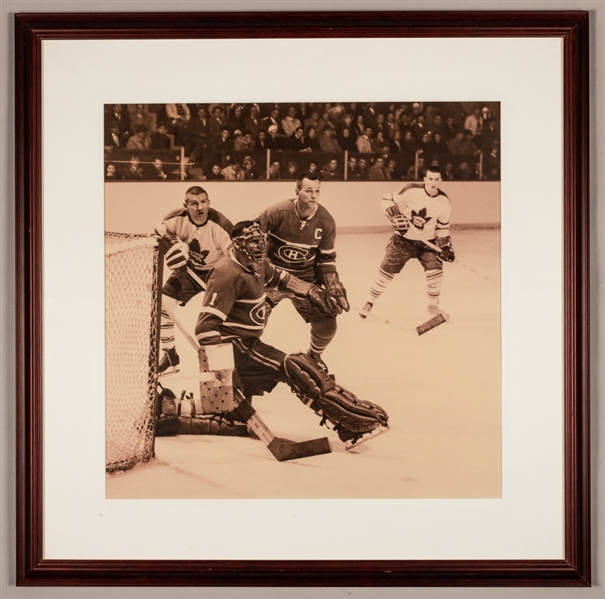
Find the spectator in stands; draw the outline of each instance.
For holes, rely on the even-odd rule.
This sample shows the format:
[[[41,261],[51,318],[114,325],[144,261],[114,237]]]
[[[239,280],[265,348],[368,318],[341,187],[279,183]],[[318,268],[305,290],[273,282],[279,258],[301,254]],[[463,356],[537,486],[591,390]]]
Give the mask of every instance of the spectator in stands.
[[[476,146],[471,140],[473,134],[464,130],[458,130],[454,138],[450,139],[447,143],[447,147],[448,151],[454,158],[465,159],[471,158],[478,151]]]
[[[291,151],[311,151],[306,142],[302,126],[298,126],[290,137],[287,141],[287,148]]]
[[[296,128],[301,127],[301,121],[297,118],[296,107],[294,106],[289,106],[286,114],[281,121],[281,127],[283,132],[285,136],[290,137],[294,134]]]
[[[187,125],[189,145],[187,149],[190,156],[194,159],[201,157],[211,148],[211,140],[209,130],[209,119],[206,107],[200,106],[195,114],[192,116]]]
[[[464,181],[469,181],[474,179],[474,172],[467,161],[462,161],[459,165],[455,172],[457,180]]]
[[[105,134],[104,146],[106,151],[110,152],[114,149],[118,148],[122,148],[126,146],[127,140],[123,136],[120,130],[120,126],[118,121],[112,121],[109,126]]]
[[[284,149],[284,145],[278,131],[278,127],[274,125],[270,125],[267,131],[268,135],[266,139],[266,144],[269,149],[277,151]]]
[[[426,170],[425,165],[425,160],[423,157],[419,156],[414,164],[409,167],[406,174],[403,178],[408,181],[423,180]]]
[[[377,157],[374,162],[374,163],[370,168],[368,172],[368,176],[369,180],[374,181],[386,180],[386,176],[384,170],[384,157]]]
[[[398,129],[394,129],[393,136],[389,144],[389,149],[390,153],[399,154],[403,152],[403,148],[402,137],[401,131]]]
[[[446,143],[451,139],[454,138],[458,130],[455,124],[454,118],[452,116],[448,116],[445,123],[443,127],[443,136]]]
[[[260,176],[255,169],[255,163],[254,159],[250,156],[245,156],[243,163],[243,169],[244,177],[243,175],[244,180],[259,180]]]
[[[110,107],[105,116],[105,131],[108,132],[113,124],[117,123],[119,134],[122,139],[126,140],[130,137],[132,129],[130,127],[130,122],[124,107],[120,104],[112,104]]]
[[[419,114],[416,119],[416,122],[412,126],[412,128],[414,135],[418,141],[421,141],[424,134],[427,130],[426,124],[425,122],[425,118],[423,114]]]
[[[236,159],[230,164],[221,170],[221,173],[226,181],[236,181],[243,180],[245,175],[243,170],[242,170],[240,162]]]
[[[163,162],[159,158],[155,158],[153,162],[153,168],[149,179],[160,181],[165,181],[168,179],[168,175],[165,171]]]
[[[168,135],[166,126],[164,122],[159,122],[157,130],[151,135],[150,149],[155,150],[170,150],[172,146],[172,138]]]
[[[317,127],[319,123],[320,117],[320,113],[315,107],[311,112],[310,117],[304,121],[304,130],[306,135],[308,135],[308,131],[311,126],[317,131]]]
[[[229,130],[227,126],[223,126],[220,133],[219,138],[215,140],[212,148],[213,152],[214,160],[219,161],[232,153],[234,149],[233,142],[230,136]]]
[[[245,118],[243,112],[243,105],[237,104],[233,106],[227,121],[227,125],[232,133],[237,130],[244,131],[245,129]]]
[[[306,146],[313,152],[317,152],[321,150],[317,136],[317,131],[315,127],[310,127],[307,131],[306,138]]]
[[[356,139],[365,133],[366,128],[363,115],[359,113],[356,117],[355,122],[353,126],[353,130],[355,134]]]
[[[252,105],[250,108],[250,115],[245,119],[244,124],[244,130],[250,133],[253,138],[256,138],[261,127],[261,121],[259,117],[259,111],[257,105]]]
[[[235,152],[240,152],[249,150],[245,146],[245,142],[243,132],[239,129],[233,130],[233,147]]]
[[[424,153],[427,158],[431,163],[435,160],[437,160],[439,165],[444,163],[447,152],[447,148],[445,142],[441,133],[435,132],[429,143],[427,143]]]
[[[149,131],[153,131],[155,128],[155,114],[149,113],[147,104],[128,104],[130,127],[130,131],[137,131],[138,127],[141,126],[145,127]]]
[[[380,152],[385,154],[389,154],[390,150],[390,146],[387,140],[384,135],[384,131],[379,131],[376,136],[374,142],[375,151]]]
[[[385,178],[388,180],[398,180],[401,178],[397,168],[397,162],[394,158],[389,158],[384,169]]]
[[[143,180],[143,169],[140,165],[140,160],[138,156],[132,155],[129,162],[129,167],[125,172],[123,176],[123,180],[133,180],[131,181],[139,180]]]
[[[208,127],[209,134],[212,140],[217,141],[221,136],[221,131],[226,127],[226,123],[223,108],[219,105],[217,105],[212,108],[212,116],[209,122]]]
[[[111,163],[110,163],[106,165],[105,180],[108,181],[112,181],[116,180],[116,168],[115,164]]]
[[[339,171],[339,167],[338,162],[336,158],[331,158],[324,166],[321,175],[321,179],[324,181],[331,181],[341,180],[342,178]]]
[[[296,180],[298,176],[298,168],[295,162],[293,161],[289,161],[286,167],[286,171],[283,177],[283,179],[290,180]]]
[[[181,146],[186,145],[187,139],[187,125],[191,117],[191,114],[188,105],[184,103],[178,104],[166,104],[166,112],[168,120],[170,124],[170,132],[174,135],[175,145]]]
[[[352,181],[359,180],[360,173],[358,166],[358,160],[356,156],[351,156],[350,154],[347,164],[347,172],[346,179]]]
[[[314,161],[310,161],[307,170],[310,174],[319,174],[319,169],[318,164]]]
[[[472,113],[467,116],[464,122],[464,129],[470,132],[471,137],[475,137],[479,133],[482,125],[482,121],[481,112],[479,108],[475,108]]]
[[[338,140],[340,147],[343,151],[352,152],[357,152],[358,150],[355,139],[351,136],[351,129],[346,127],[341,130],[341,134]]]
[[[450,161],[447,161],[443,170],[443,180],[447,180],[450,181],[455,179],[453,163]]]
[[[280,180],[281,178],[281,165],[279,161],[277,160],[273,160],[270,165],[269,172],[269,176],[270,180]]]
[[[241,151],[246,151],[251,152],[255,151],[256,147],[256,143],[251,133],[246,131],[243,136],[243,140],[241,144]]]
[[[319,139],[319,144],[321,151],[328,153],[341,153],[342,150],[336,138],[336,134],[334,129],[331,124],[326,126],[322,132]]]
[[[345,112],[337,128],[337,137],[340,143],[343,136],[343,131],[348,128],[349,132],[349,135],[355,142],[356,136],[352,129],[354,124],[353,121],[353,115],[349,112]]]
[[[210,173],[207,176],[207,180],[224,180],[224,176],[221,173],[221,166],[220,164],[216,162],[212,164]]]
[[[269,116],[263,119],[262,124],[262,128],[270,134],[269,130],[271,127],[275,127],[276,132],[279,133],[281,124],[280,121],[280,109],[276,104],[271,110]]]
[[[485,162],[484,171],[488,180],[500,180],[500,144],[498,140],[494,140],[489,152],[485,154]]]
[[[147,129],[141,125],[137,129],[136,134],[130,137],[127,143],[126,148],[130,150],[136,150],[145,151],[149,149],[151,144],[151,140],[147,133]]]
[[[360,157],[358,161],[358,167],[359,173],[358,180],[368,180],[369,177],[368,172],[368,163],[366,158],[362,157]]]
[[[256,150],[260,151],[264,151],[268,149],[267,140],[267,132],[261,129],[258,133],[257,137],[255,141]]]
[[[377,137],[380,132],[383,136],[387,140],[389,135],[385,117],[384,113],[378,112],[376,115],[376,127],[375,134]]]
[[[357,138],[356,143],[357,148],[359,153],[371,153],[375,152],[375,149],[373,141],[373,130],[370,126],[366,126],[365,131]]]
[[[394,137],[396,132],[400,132],[399,124],[397,122],[395,118],[395,113],[391,111],[387,113],[386,118],[385,126],[387,135],[387,139],[392,140]]]
[[[480,135],[476,136],[474,141],[476,141],[480,149],[485,153],[489,153],[491,151],[494,142],[499,141],[500,135],[496,120],[491,118],[485,122]]]
[[[376,102],[370,102],[366,103],[362,109],[363,122],[365,123],[365,127],[371,127],[374,134],[378,129]]]

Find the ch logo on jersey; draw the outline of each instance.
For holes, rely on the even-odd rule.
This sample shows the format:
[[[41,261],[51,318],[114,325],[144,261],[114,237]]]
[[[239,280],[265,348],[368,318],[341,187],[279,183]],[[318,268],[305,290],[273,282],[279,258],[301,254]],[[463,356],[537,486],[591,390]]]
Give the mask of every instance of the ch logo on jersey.
[[[428,209],[424,208],[419,211],[412,210],[411,215],[411,221],[414,227],[420,230],[423,230],[425,226],[433,217],[427,217],[427,210]]]
[[[309,250],[303,248],[286,245],[279,247],[277,253],[278,257],[285,262],[294,263],[298,263],[305,262],[309,255]]]
[[[266,321],[267,317],[267,307],[265,301],[262,302],[251,309],[249,315],[252,322],[258,325],[264,325]]]

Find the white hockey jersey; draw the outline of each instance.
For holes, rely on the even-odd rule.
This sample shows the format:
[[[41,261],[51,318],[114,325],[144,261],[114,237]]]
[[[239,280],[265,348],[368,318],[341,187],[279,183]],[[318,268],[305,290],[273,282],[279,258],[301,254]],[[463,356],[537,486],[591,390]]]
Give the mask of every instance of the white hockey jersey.
[[[451,204],[449,198],[443,191],[439,190],[437,195],[431,196],[427,193],[422,183],[411,183],[404,187],[400,194],[393,192],[393,200],[382,198],[381,206],[384,211],[396,204],[401,212],[409,221],[410,225],[408,229],[402,236],[410,240],[431,241],[438,237],[446,237],[450,235],[450,228]]]

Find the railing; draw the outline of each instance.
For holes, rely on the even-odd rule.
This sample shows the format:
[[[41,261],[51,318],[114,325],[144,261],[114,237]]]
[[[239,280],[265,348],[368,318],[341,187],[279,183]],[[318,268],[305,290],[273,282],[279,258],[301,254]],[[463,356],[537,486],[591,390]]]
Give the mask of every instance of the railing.
[[[163,151],[115,149],[105,155],[105,181],[194,181],[217,180],[296,180],[301,172],[316,172],[323,181],[418,181],[423,179],[424,171],[433,161],[421,151],[406,153],[359,153],[346,151],[337,153],[277,150],[236,151],[209,153],[195,161],[186,155],[182,146]],[[448,157],[437,162],[446,180],[499,180],[499,165],[496,161],[497,170],[484,173],[485,159],[483,153],[479,152],[469,157]],[[236,172],[225,172],[224,167],[236,163],[240,166]]]

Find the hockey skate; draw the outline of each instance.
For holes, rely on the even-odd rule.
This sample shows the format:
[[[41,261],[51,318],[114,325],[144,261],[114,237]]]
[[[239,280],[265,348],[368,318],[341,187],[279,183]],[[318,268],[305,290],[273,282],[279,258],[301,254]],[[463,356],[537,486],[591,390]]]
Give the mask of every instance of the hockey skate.
[[[174,347],[165,350],[161,359],[158,366],[158,374],[162,375],[166,375],[171,374],[178,372],[176,368],[180,362],[180,358]]]
[[[359,311],[359,315],[362,319],[366,319],[367,317],[370,313],[374,305],[370,302],[366,302],[363,308]]]
[[[450,317],[448,313],[443,310],[437,305],[435,305],[429,304],[427,308],[428,313],[433,316],[442,315],[446,322],[448,322],[450,318]]]
[[[345,442],[345,450],[348,451],[356,448],[368,441],[372,440],[376,437],[389,431],[390,429],[388,425],[383,425],[364,433],[356,433],[346,430],[342,430],[338,431],[338,435],[341,441]]]
[[[320,354],[317,354],[309,350],[307,353],[316,363],[324,372],[328,373],[329,371],[327,364],[322,359]]]

